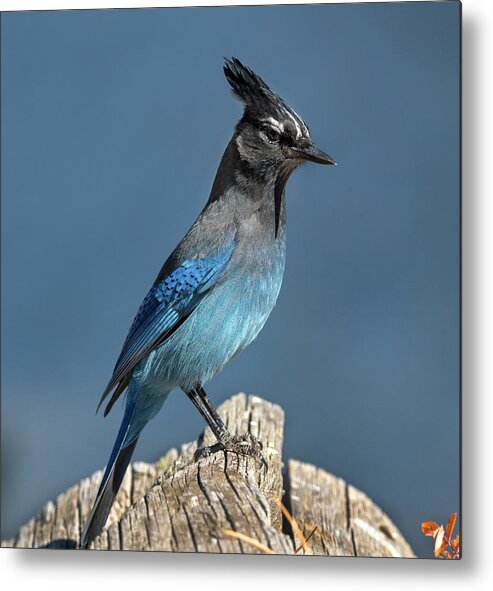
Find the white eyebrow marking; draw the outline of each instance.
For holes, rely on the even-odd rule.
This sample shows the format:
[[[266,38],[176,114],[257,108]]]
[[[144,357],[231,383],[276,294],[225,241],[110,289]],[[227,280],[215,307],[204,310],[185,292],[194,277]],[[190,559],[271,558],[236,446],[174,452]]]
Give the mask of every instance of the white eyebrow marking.
[[[269,117],[265,119],[262,119],[262,121],[268,122],[281,133],[284,131],[284,125],[276,120],[272,117]]]
[[[284,108],[283,111],[293,122],[295,125],[297,133],[297,140],[303,135],[303,131],[308,137],[309,135],[308,130],[301,117],[292,109],[292,110]]]
[[[306,126],[300,116],[296,112],[283,107],[281,112],[294,123],[296,130],[296,139],[298,139],[304,134],[309,137],[309,132]],[[271,116],[261,120],[270,124],[278,131],[282,134],[285,129],[284,123],[278,121]]]
[[[286,113],[288,116],[293,122],[296,128],[297,136],[296,136],[298,140],[300,138],[302,134],[300,126],[298,122],[294,116],[288,111],[286,111]]]

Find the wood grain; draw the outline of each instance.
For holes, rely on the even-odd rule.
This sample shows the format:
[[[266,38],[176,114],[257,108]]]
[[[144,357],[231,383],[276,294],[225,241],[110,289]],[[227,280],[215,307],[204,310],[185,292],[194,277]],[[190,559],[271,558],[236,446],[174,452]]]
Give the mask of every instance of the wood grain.
[[[267,471],[256,459],[222,451],[195,461],[196,448],[215,444],[214,438],[208,427],[198,440],[169,451],[154,464],[135,462],[128,470],[105,528],[91,545],[90,549],[187,552],[262,553],[262,546],[277,554],[294,554],[301,541],[281,514],[279,500],[286,504],[305,537],[316,529],[308,544],[298,554],[345,556],[375,556],[414,557],[411,549],[391,520],[363,493],[320,468],[293,460],[289,461],[285,482],[287,493],[283,491],[282,456],[284,413],[281,407],[254,396],[239,394],[222,403],[218,410],[230,430],[236,434],[250,433],[262,442]],[[102,471],[98,471],[46,504],[39,514],[22,527],[15,538],[2,542],[2,547],[75,549],[79,547],[80,535],[102,478]],[[238,539],[228,532],[240,534],[243,539]]]

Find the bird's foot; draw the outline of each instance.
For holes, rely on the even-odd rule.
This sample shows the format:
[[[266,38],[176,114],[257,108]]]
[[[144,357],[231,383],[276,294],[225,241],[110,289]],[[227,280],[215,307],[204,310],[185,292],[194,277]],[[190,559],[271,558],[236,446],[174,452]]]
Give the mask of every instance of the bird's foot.
[[[221,450],[228,451],[254,458],[261,463],[267,471],[267,463],[262,454],[263,445],[259,440],[249,433],[241,435],[235,435],[223,442],[219,441],[216,444],[198,449],[195,454],[195,460],[197,461]]]

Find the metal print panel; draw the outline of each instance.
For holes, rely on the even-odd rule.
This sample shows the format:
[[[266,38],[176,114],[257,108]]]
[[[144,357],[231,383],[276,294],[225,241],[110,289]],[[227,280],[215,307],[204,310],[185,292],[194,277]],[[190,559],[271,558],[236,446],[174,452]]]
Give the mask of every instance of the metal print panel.
[[[2,13],[2,345],[2,547],[460,559],[459,431],[460,409],[460,3],[442,2],[18,12]]]

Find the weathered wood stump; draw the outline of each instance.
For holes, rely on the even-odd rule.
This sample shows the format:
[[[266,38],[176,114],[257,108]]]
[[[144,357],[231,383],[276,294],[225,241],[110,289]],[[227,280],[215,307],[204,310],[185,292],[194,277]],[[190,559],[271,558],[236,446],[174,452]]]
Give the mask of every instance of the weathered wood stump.
[[[284,413],[281,408],[258,397],[239,394],[223,403],[218,410],[231,431],[239,434],[249,432],[262,441],[268,469],[252,458],[221,451],[195,463],[194,454],[198,446],[214,444],[214,439],[209,429],[196,441],[182,446],[180,452],[173,448],[153,465],[137,461],[129,468],[105,529],[91,545],[94,549],[190,552],[247,553],[271,552],[280,554],[305,554],[344,556],[377,556],[414,557],[412,550],[391,520],[363,493],[320,468],[294,460],[289,460],[283,485],[281,453],[283,438]],[[55,502],[48,502],[38,515],[21,527],[16,538],[1,543],[3,547],[30,548],[78,548],[82,529],[95,497],[103,473],[99,471],[60,495]],[[303,548],[299,549],[302,542],[282,515],[279,503],[282,499],[305,538],[315,531]],[[248,537],[239,540],[234,533]]]

